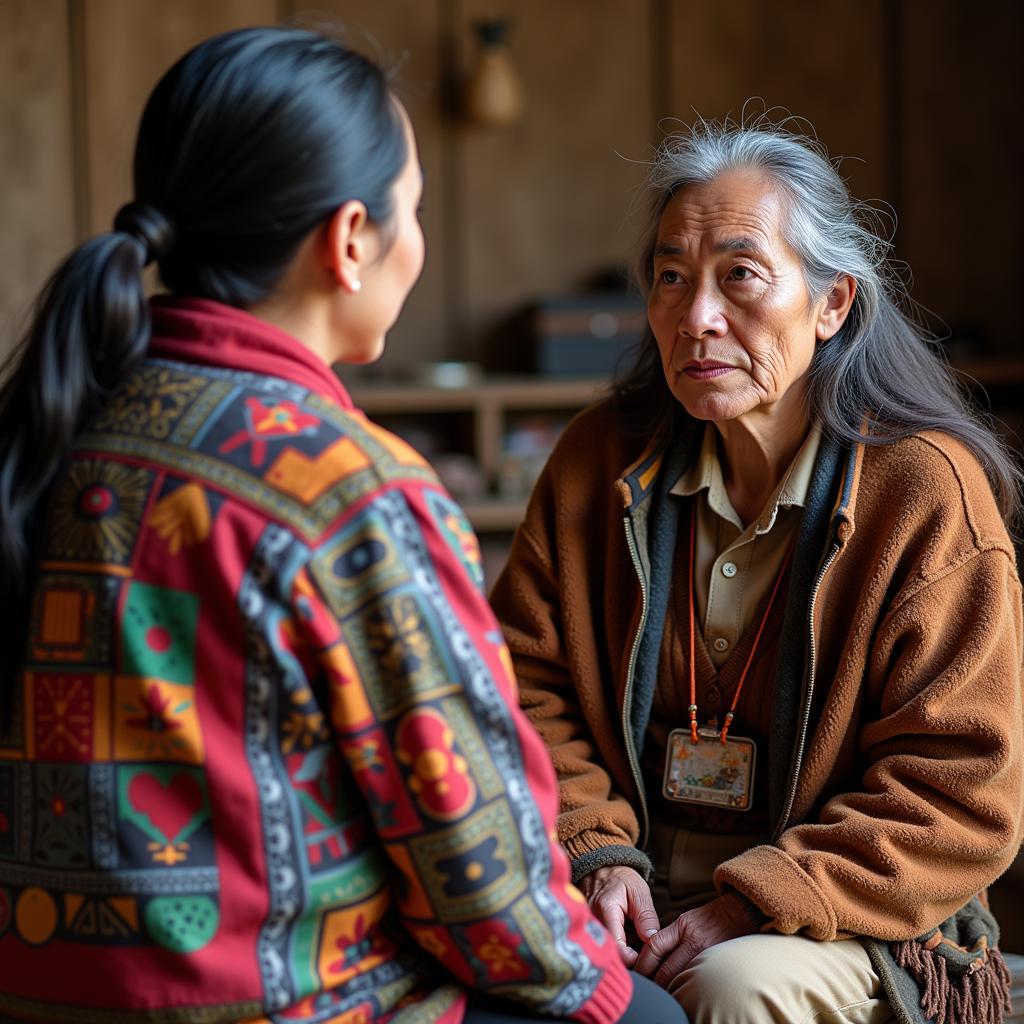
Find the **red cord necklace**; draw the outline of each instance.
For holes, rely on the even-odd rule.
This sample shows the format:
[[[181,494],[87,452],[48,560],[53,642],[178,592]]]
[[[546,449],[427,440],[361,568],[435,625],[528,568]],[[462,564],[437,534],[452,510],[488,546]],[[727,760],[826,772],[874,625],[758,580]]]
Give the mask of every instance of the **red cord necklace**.
[[[695,658],[695,561],[697,502],[698,498],[694,498],[690,520],[689,576],[689,677],[690,689],[689,720],[691,741],[695,746],[699,741],[697,717]],[[788,566],[794,546],[791,542],[773,587],[746,662],[741,673],[729,711],[725,715],[724,723],[720,731],[720,740],[724,745],[749,670],[758,647],[782,580]]]

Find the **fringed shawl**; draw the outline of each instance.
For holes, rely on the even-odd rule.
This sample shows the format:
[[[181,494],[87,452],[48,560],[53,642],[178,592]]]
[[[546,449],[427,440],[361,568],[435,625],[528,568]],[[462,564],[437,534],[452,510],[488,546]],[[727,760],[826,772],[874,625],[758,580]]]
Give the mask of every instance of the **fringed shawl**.
[[[872,939],[862,940],[881,979],[899,1024],[1000,1024],[1010,1009],[1011,975],[997,947],[999,932],[995,919],[975,896],[967,905],[938,927],[916,939],[890,943]]]

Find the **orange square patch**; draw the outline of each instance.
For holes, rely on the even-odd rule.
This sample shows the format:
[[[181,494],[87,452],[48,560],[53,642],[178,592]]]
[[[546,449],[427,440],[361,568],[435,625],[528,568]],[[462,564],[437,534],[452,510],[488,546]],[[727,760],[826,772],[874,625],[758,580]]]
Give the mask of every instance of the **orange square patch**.
[[[367,901],[348,907],[329,912],[324,916],[319,947],[317,968],[324,987],[329,988],[342,984],[357,974],[367,972],[390,958],[390,943],[377,927],[390,902],[389,890],[385,888]],[[360,959],[350,960],[352,949],[362,947],[363,942],[372,931],[374,938]]]
[[[204,751],[193,687],[147,677],[117,677],[115,685],[114,759],[181,762],[199,764],[204,760]]]
[[[43,605],[40,626],[40,641],[45,645],[76,646],[81,645],[83,641],[83,613],[86,594],[79,590],[67,590],[55,589],[46,591],[42,596]]]
[[[409,444],[391,432],[370,421],[366,421],[365,426],[368,431],[388,452],[395,461],[401,465],[416,467],[424,467],[428,464],[419,453]]]

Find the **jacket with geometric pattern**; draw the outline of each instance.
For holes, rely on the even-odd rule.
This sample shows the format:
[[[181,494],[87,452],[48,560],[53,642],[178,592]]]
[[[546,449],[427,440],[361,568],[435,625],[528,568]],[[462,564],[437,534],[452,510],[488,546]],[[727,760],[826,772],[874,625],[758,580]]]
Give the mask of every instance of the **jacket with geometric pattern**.
[[[548,753],[517,705],[509,655],[482,592],[479,547],[463,515],[416,452],[360,414],[330,369],[293,338],[243,312],[206,300],[159,299],[148,357],[84,429],[53,492],[12,725],[0,737],[0,1016],[39,1021],[458,1022],[470,987],[517,1000],[544,1013],[602,1024],[619,1018],[632,989],[613,942],[589,915],[553,835],[558,793]]]

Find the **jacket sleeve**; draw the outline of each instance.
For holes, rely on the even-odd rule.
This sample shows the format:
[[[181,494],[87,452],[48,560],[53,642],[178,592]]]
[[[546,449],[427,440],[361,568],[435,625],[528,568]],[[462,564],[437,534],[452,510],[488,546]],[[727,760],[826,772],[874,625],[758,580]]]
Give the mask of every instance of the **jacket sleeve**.
[[[1022,709],[1021,591],[1009,554],[1004,548],[978,551],[896,602],[880,624],[870,651],[863,690],[867,706],[855,756],[864,767],[857,786],[830,798],[811,822],[785,830],[776,846],[759,846],[721,865],[715,882],[737,888],[769,917],[767,927],[785,933],[803,932],[822,941],[853,933],[891,941],[916,937],[948,917],[1005,871],[1019,849],[1024,798],[1024,713]]]
[[[515,1000],[545,1014],[602,1024],[618,1019],[630,997],[631,983],[612,941],[591,916],[580,893],[570,884],[569,865],[554,836],[557,792],[553,770],[541,740],[518,708],[508,652],[483,593],[479,547],[463,513],[435,482],[423,479],[387,483],[325,542],[316,584],[340,627],[344,651],[334,656],[328,703],[337,741],[361,790],[386,855],[398,877],[397,904],[404,927],[415,940],[467,986]]]
[[[557,834],[572,863],[574,881],[603,866],[622,865],[633,867],[646,879],[653,872],[649,859],[637,846],[640,829],[635,806],[617,786],[599,741],[614,747],[606,757],[624,761],[618,718],[622,711],[606,700],[609,689],[600,679],[579,679],[580,662],[597,663],[598,657],[573,658],[570,646],[592,642],[594,615],[585,609],[587,598],[572,579],[560,579],[553,564],[555,508],[554,485],[550,463],[534,491],[524,524],[518,530],[505,568],[490,597],[511,651],[519,688],[519,703],[549,750],[558,780],[560,803]],[[575,620],[586,620],[577,631],[563,614],[563,595],[576,602]],[[590,532],[581,528],[566,539],[568,543],[587,545]]]

